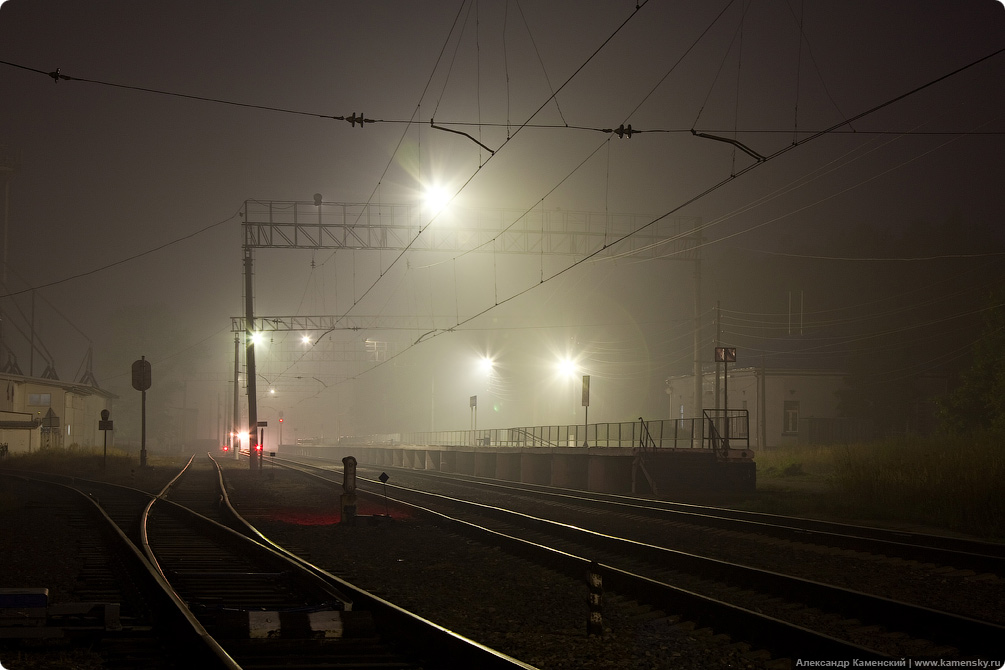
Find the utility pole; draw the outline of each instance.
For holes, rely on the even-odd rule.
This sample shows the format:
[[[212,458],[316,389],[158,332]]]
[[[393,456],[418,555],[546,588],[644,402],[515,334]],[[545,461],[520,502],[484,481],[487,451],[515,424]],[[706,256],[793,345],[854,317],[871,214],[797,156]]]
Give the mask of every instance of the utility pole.
[[[230,434],[230,444],[233,457],[235,460],[239,459],[240,440],[238,436],[239,412],[239,368],[240,364],[239,351],[239,335],[235,334],[234,343],[234,364],[233,387],[233,410]]]
[[[716,307],[715,323],[716,335],[715,346],[718,350],[722,345],[722,337],[720,304],[717,300]],[[719,364],[717,360],[715,367],[715,381],[714,385],[715,401],[715,410],[721,409],[720,400],[720,381]]]
[[[249,439],[249,467],[253,470],[260,466],[254,442],[258,439],[257,401],[255,361],[254,323],[253,268],[253,259],[251,246],[244,246],[245,257],[244,261],[246,305],[246,350]]]
[[[10,183],[14,173],[14,168],[10,165],[0,165],[0,173],[5,173],[5,188],[4,211],[3,234],[3,254],[2,261],[3,265],[1,278],[4,287],[7,283],[8,235],[9,223]]]
[[[695,220],[693,229],[694,233],[694,320],[693,351],[694,361],[693,365],[694,383],[694,417],[698,419],[698,425],[702,427],[702,432],[696,436],[692,434],[692,441],[697,437],[700,448],[703,436],[703,415],[702,398],[703,384],[701,360],[700,335],[701,325],[701,290],[700,239],[700,220]]]
[[[32,290],[31,295],[30,340],[29,367],[29,377],[34,377],[34,364],[35,336],[35,291]]]

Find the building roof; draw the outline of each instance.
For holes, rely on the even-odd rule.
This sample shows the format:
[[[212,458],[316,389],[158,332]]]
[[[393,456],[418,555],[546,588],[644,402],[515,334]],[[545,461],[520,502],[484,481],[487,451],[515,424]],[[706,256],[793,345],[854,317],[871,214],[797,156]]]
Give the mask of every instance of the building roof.
[[[0,372],[0,380],[13,382],[17,384],[30,384],[43,387],[58,388],[66,392],[78,395],[95,395],[108,399],[117,399],[117,395],[89,384],[71,382],[54,379],[27,376]]]

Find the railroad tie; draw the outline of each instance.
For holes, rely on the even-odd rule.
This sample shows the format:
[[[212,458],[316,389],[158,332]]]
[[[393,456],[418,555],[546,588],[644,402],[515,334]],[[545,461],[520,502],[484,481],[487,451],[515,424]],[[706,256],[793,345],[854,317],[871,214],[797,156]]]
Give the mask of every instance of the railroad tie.
[[[345,637],[360,637],[374,634],[372,618],[367,612],[348,612],[337,610],[321,610],[317,611],[260,611],[232,612],[217,621],[235,638],[263,639],[328,639],[332,640]]]

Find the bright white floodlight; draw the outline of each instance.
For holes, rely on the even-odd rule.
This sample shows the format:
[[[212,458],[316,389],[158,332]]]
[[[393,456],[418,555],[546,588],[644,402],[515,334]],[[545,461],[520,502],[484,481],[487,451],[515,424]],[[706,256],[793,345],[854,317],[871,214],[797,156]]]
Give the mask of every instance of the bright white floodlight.
[[[574,360],[568,357],[566,357],[559,360],[557,364],[558,369],[561,375],[572,378],[576,376],[578,371],[578,365]]]
[[[433,215],[438,214],[449,202],[451,198],[451,194],[444,187],[431,185],[426,188],[423,196],[424,202],[426,206]]]
[[[487,356],[483,356],[479,361],[479,366],[482,372],[486,374],[490,374],[493,370],[494,366],[494,362],[493,359]]]
[[[308,335],[303,335],[301,340],[303,344],[310,344],[311,340],[310,336]]]

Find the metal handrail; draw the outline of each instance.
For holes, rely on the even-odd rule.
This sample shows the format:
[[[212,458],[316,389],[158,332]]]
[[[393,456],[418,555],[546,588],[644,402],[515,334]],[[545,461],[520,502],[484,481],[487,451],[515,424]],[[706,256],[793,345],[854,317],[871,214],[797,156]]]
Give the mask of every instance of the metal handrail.
[[[554,448],[582,446],[586,437],[590,448],[614,448],[637,449],[648,434],[650,449],[685,449],[710,448],[704,427],[707,417],[696,418],[657,419],[646,421],[596,423],[585,426],[581,424],[529,426],[471,430],[390,433],[339,438],[338,443],[348,444],[397,445],[403,444],[422,445],[477,447],[487,446],[500,447],[546,446]],[[735,428],[746,427],[746,410],[730,410],[731,414],[740,413],[744,416],[731,419],[731,441],[744,438]],[[297,440],[301,446],[322,446],[329,442],[323,439]]]
[[[647,453],[650,444],[654,452],[658,446],[653,438],[643,417],[639,417],[640,428],[640,433],[639,450],[643,453]]]
[[[532,432],[522,428],[513,428],[509,430],[518,434],[526,435],[533,440],[541,443],[548,446],[555,447],[561,446],[550,441],[535,435]]]

